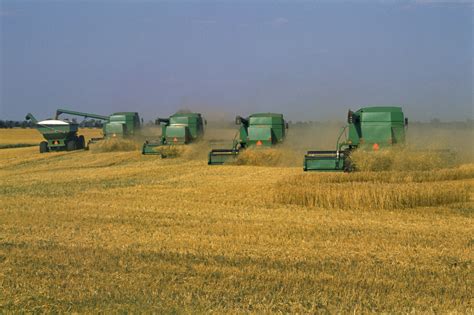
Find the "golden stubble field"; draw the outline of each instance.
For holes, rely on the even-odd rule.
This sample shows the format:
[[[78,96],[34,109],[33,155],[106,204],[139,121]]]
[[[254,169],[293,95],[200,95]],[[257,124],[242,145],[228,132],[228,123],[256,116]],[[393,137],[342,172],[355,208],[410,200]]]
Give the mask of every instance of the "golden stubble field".
[[[155,156],[141,156],[140,152],[111,152],[83,151],[39,154],[37,147],[0,150],[1,201],[0,216],[0,312],[40,312],[147,311],[175,313],[297,312],[301,313],[366,312],[473,312],[473,266],[474,226],[472,192],[474,164],[466,163],[449,169],[417,171],[392,171],[345,174],[303,174],[301,166],[254,166],[244,165],[208,166],[203,148],[190,146],[191,153],[176,159],[161,159]],[[38,141],[34,130],[0,130],[0,140],[24,137],[19,142]]]

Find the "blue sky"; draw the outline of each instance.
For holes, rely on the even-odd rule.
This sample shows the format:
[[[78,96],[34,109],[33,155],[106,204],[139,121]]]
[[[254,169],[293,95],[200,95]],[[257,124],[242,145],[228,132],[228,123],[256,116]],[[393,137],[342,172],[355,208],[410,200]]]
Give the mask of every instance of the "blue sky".
[[[462,120],[473,118],[473,7],[468,1],[258,1],[23,1],[0,1],[1,30],[0,115],[2,119],[21,119],[30,111],[42,118],[52,116],[56,108],[61,107],[103,114],[119,111],[138,111],[147,119],[168,115],[181,108],[234,115],[262,111],[282,112],[291,120],[343,120],[347,109],[376,104],[401,105],[412,120],[429,120],[436,117],[445,120]]]

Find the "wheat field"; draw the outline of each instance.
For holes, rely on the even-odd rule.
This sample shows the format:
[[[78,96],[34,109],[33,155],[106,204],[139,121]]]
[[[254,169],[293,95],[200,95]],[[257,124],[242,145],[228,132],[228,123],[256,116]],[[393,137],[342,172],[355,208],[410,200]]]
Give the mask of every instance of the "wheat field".
[[[187,153],[175,159],[161,159],[156,156],[142,156],[138,150],[110,152],[96,150],[39,154],[37,147],[0,149],[1,202],[0,215],[0,312],[117,312],[121,311],[171,313],[365,313],[369,312],[422,313],[473,313],[473,208],[474,163],[464,163],[445,169],[411,171],[385,170],[380,172],[366,171],[352,174],[302,173],[302,155],[298,165],[286,163],[271,166],[249,165],[207,166],[207,145],[189,145]],[[35,130],[0,130],[0,143],[34,143],[40,140]]]

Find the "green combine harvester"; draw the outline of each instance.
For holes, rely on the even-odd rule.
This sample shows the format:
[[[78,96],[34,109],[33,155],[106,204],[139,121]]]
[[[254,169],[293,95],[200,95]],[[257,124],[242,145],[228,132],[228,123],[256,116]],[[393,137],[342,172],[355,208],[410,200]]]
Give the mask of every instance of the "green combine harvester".
[[[107,138],[111,138],[118,137],[120,138],[131,137],[137,134],[141,126],[139,115],[137,112],[118,112],[108,116],[101,115],[81,112],[64,109],[57,109],[56,114],[56,119],[59,119],[60,114],[65,114],[87,118],[91,118],[104,121],[103,130],[104,138],[94,138],[90,140],[93,142]]]
[[[288,125],[285,121],[282,114],[274,113],[259,113],[250,115],[247,119],[240,116],[236,117],[235,123],[240,126],[239,130],[234,138],[231,149],[215,149],[210,152],[208,158],[208,165],[220,165],[230,161],[236,159],[240,151],[240,150],[252,147],[271,147],[282,142],[285,138]]]
[[[142,154],[147,155],[160,155],[165,158],[162,150],[164,146],[179,145],[185,145],[196,141],[202,138],[204,134],[204,126],[206,122],[202,117],[200,113],[176,113],[168,118],[157,118],[155,122],[156,125],[161,125],[162,131],[161,137],[156,141],[145,141],[142,150]]]
[[[82,149],[87,149],[84,136],[82,135],[77,136],[78,127],[78,123],[55,119],[51,119],[39,121],[30,113],[24,118],[33,122],[38,130],[43,136],[46,141],[41,141],[39,148],[41,153],[52,151],[63,151],[65,150],[70,151]]]
[[[347,125],[342,128],[337,141],[335,151],[308,151],[304,158],[304,171],[344,171],[348,172],[352,171],[354,167],[349,158],[352,151],[358,148],[377,151],[381,149],[405,142],[405,130],[408,124],[408,119],[404,117],[404,113],[400,107],[364,107],[355,112],[348,111]],[[341,142],[341,137],[346,134],[346,139]]]

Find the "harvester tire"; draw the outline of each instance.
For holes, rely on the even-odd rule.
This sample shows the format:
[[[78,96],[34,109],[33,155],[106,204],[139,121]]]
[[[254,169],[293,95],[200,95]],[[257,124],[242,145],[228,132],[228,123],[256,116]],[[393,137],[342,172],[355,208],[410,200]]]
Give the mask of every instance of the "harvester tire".
[[[77,148],[78,149],[85,149],[86,147],[85,143],[85,139],[83,135],[81,135],[78,137]]]
[[[66,150],[68,151],[72,151],[76,150],[77,147],[76,142],[75,140],[70,140],[72,141],[68,141],[66,145]]]
[[[40,152],[41,153],[45,153],[49,151],[48,146],[48,142],[44,141],[43,140],[40,144],[39,148]]]

